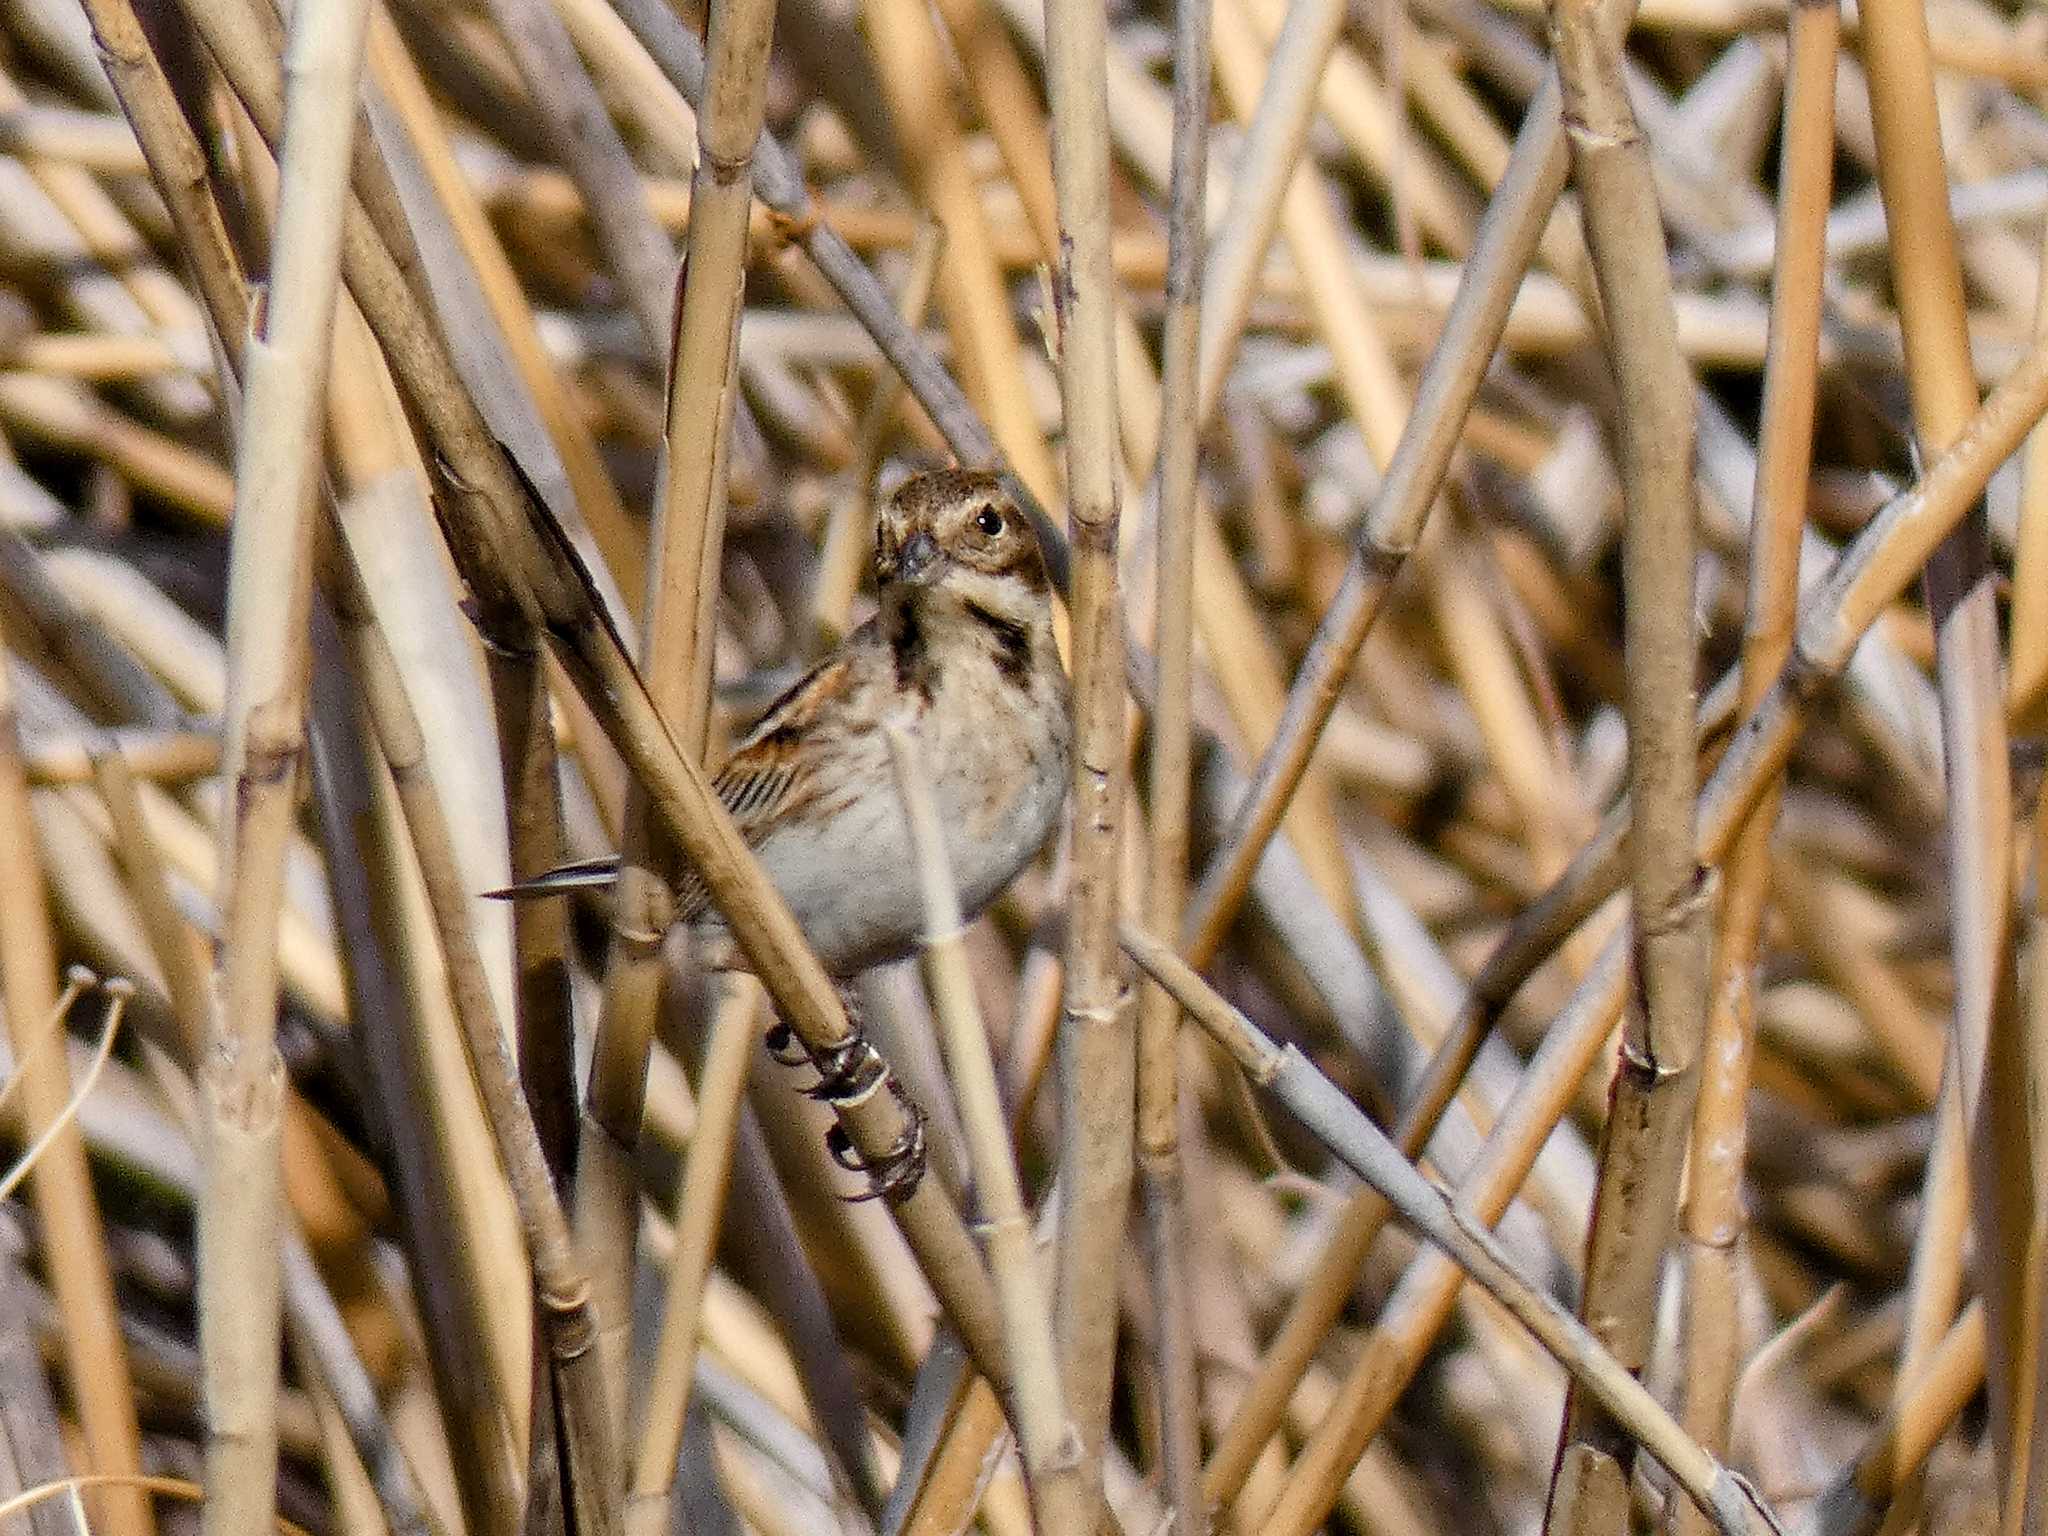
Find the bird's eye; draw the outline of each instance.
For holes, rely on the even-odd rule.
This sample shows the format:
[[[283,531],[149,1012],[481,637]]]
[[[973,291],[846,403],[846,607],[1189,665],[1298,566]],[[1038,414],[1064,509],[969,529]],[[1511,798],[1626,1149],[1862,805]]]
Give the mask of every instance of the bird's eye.
[[[1002,532],[1005,525],[1001,513],[992,505],[984,505],[976,512],[975,527],[984,536],[993,538]]]

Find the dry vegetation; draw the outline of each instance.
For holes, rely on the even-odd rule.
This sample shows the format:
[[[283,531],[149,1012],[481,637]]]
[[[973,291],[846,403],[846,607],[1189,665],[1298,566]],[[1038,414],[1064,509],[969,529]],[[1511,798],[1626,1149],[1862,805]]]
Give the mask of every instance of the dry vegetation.
[[[2047,400],[2048,15],[1978,0],[1642,0],[1442,0],[782,0],[294,0],[0,0],[0,1530],[407,1533],[1269,1533],[2022,1532],[2047,1522],[2048,1284],[2048,815],[2038,812],[2048,642]],[[897,787],[927,855],[928,960],[833,988],[705,787],[725,738],[862,613],[876,488],[947,458],[1002,467],[1054,536],[1081,746],[1069,834],[987,916],[961,931],[916,750],[896,739]],[[700,869],[759,978],[706,978],[661,933],[679,865]],[[481,892],[613,849],[628,866],[613,896],[498,905]],[[901,1177],[922,1106],[925,1176]]]

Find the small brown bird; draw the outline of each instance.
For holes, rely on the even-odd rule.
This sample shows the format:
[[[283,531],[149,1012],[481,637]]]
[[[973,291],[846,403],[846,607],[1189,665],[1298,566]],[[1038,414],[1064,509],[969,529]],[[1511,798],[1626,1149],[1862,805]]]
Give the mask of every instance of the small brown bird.
[[[914,952],[924,931],[923,901],[882,725],[897,722],[915,737],[930,777],[963,910],[971,917],[985,908],[1044,844],[1055,824],[1068,782],[1071,742],[1068,682],[1056,649],[1046,568],[1033,527],[990,474],[948,469],[920,475],[898,487],[880,514],[875,562],[880,610],[776,701],[732,750],[713,785],[829,972],[841,978]],[[732,968],[740,963],[698,877],[686,872],[677,889],[677,919],[700,930],[710,964]],[[546,893],[614,878],[616,860],[558,870],[508,894]]]

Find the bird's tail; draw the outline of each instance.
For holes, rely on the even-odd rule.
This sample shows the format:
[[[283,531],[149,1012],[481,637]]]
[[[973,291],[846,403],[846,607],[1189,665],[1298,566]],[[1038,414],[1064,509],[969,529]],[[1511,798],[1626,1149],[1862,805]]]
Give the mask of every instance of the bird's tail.
[[[621,861],[615,856],[563,864],[531,879],[483,893],[488,899],[521,900],[557,895],[577,890],[607,887],[617,882]]]

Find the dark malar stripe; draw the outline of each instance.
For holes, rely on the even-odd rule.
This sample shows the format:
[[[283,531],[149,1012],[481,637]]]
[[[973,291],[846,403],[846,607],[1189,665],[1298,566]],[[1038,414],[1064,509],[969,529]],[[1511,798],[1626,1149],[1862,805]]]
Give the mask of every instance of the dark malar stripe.
[[[989,630],[996,643],[995,659],[999,671],[1007,680],[1021,685],[1028,676],[1030,668],[1030,641],[1027,629],[1022,625],[997,615],[978,603],[970,601],[965,604],[967,614]]]

